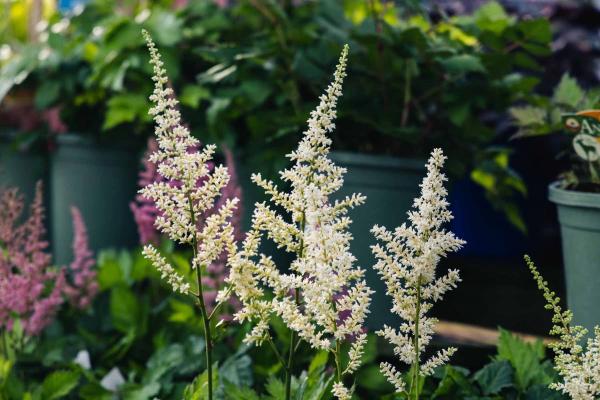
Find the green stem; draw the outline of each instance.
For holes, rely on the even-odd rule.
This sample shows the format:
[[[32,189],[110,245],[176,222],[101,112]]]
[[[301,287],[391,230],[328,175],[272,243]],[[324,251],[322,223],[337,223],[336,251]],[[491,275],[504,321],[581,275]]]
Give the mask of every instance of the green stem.
[[[287,366],[286,365],[285,388],[285,400],[291,400],[291,383],[292,373],[293,357],[295,352],[294,350],[295,332],[292,330],[291,334],[289,350]],[[298,293],[298,290],[295,291]]]
[[[417,400],[419,399],[419,388],[420,366],[419,332],[420,317],[421,299],[421,276],[419,276],[417,280],[417,290],[416,305],[415,320],[414,353],[415,351],[412,375],[411,380],[411,394],[415,393],[414,394],[414,399]]]
[[[342,367],[340,357],[341,348],[339,340],[336,340],[336,348],[334,353],[336,368],[337,381],[342,383]]]
[[[208,315],[203,295],[203,291],[201,265],[196,265],[196,273],[198,289],[197,296],[200,307],[203,324],[205,343],[205,347],[206,365],[208,377],[208,400],[213,400],[213,382],[212,359],[212,349],[213,351],[212,335],[210,325],[210,319]],[[192,226],[196,227],[196,219],[192,200],[190,195],[188,193],[188,200],[190,215]],[[192,241],[193,253],[193,264],[197,256],[198,242],[197,237],[195,233]]]
[[[296,350],[295,337],[295,332],[291,329],[291,334],[289,350],[288,359],[286,370],[285,385],[285,400],[291,400],[291,387],[292,369],[294,358],[294,354]],[[301,258],[304,256],[304,245],[303,236],[301,236],[301,241],[300,241],[298,253],[298,257]],[[304,233],[305,225],[305,215],[303,211],[302,218],[300,224],[301,235],[305,234]],[[296,305],[300,305],[300,289],[295,289],[295,299]]]

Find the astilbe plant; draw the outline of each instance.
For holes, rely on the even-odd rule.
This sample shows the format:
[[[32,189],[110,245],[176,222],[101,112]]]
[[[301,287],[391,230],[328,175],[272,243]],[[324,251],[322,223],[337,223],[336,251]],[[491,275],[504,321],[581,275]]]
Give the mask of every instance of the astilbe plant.
[[[205,220],[229,199],[238,199],[238,206],[234,209],[230,222],[234,231],[234,239],[238,241],[243,239],[242,220],[242,190],[238,180],[234,156],[230,149],[224,147],[223,152],[230,177],[229,181],[222,189],[216,205],[208,209],[198,217],[196,223],[200,228]],[[145,245],[149,244],[158,245],[161,239],[161,233],[155,224],[157,217],[162,216],[161,212],[153,200],[145,197],[142,193],[138,193],[130,205],[138,230],[140,244]],[[212,312],[217,303],[218,289],[224,286],[225,280],[228,274],[227,261],[227,253],[223,252],[214,262],[207,266],[206,272],[202,278],[204,300],[208,311]],[[159,150],[156,138],[148,138],[147,149],[142,159],[143,168],[139,173],[138,183],[141,189],[153,183],[168,182],[159,172],[156,164],[150,160],[151,155]],[[241,303],[234,297],[228,297],[228,311],[225,307],[221,307],[218,317],[224,320],[231,320],[231,312],[239,309]],[[175,180],[170,180],[169,184],[176,186],[180,184]],[[208,161],[207,166],[211,171],[215,165]],[[204,178],[197,182],[199,187],[204,184]]]
[[[44,211],[42,200],[42,184],[38,183],[33,201],[30,207],[30,213],[23,223],[19,224],[24,206],[23,196],[19,194],[17,189],[5,189],[0,195],[0,328],[8,330],[13,329],[15,321],[19,321],[26,336],[37,336],[45,327],[51,323],[66,297],[77,308],[83,309],[90,304],[97,292],[96,275],[92,268],[95,262],[88,247],[86,229],[80,214],[76,208],[72,208],[74,228],[74,259],[69,268],[63,267],[57,268],[52,266],[52,257],[47,251],[48,243],[45,238]]]
[[[96,278],[96,273],[93,269],[95,262],[92,251],[90,250],[87,229],[80,211],[77,207],[72,206],[71,211],[73,226],[73,252],[74,258],[68,267],[70,277],[67,281],[64,292],[72,306],[79,309],[84,309],[89,306],[98,292],[99,288]]]
[[[436,319],[427,315],[434,303],[442,299],[444,294],[455,287],[460,280],[458,270],[451,270],[445,275],[438,277],[436,269],[440,259],[450,252],[458,250],[464,243],[451,232],[444,230],[442,226],[453,218],[448,208],[447,192],[444,186],[445,175],[441,172],[445,159],[441,149],[434,149],[427,164],[427,174],[421,185],[421,196],[414,200],[413,209],[408,212],[409,225],[404,224],[393,231],[375,225],[371,231],[382,244],[371,246],[377,262],[374,266],[386,284],[388,294],[392,299],[393,303],[391,311],[399,316],[403,321],[397,330],[386,325],[377,334],[387,339],[394,347],[394,352],[402,362],[411,366],[408,381],[408,388],[402,375],[394,366],[385,362],[381,364],[381,371],[394,386],[397,392],[404,393],[410,399],[418,399],[420,392],[420,379],[433,373],[433,369],[447,362],[456,349],[450,348],[442,350],[422,364],[422,356],[432,337]]]
[[[286,399],[290,398],[291,379],[294,356],[300,341],[308,343],[313,349],[324,350],[333,355],[336,370],[332,393],[339,399],[350,399],[352,391],[343,385],[344,376],[352,373],[359,367],[366,337],[362,329],[372,294],[363,277],[364,271],[354,265],[356,259],[350,252],[349,246],[352,238],[348,228],[351,222],[347,215],[348,210],[363,203],[366,198],[356,194],[339,201],[332,201],[331,196],[342,187],[345,169],[335,165],[328,157],[332,140],[326,136],[335,128],[336,107],[345,73],[348,50],[346,45],[341,55],[333,81],[321,97],[319,105],[311,114],[306,131],[297,149],[287,156],[293,165],[280,173],[283,182],[291,188],[288,192],[279,190],[273,182],[263,179],[260,174],[254,174],[251,179],[270,196],[271,204],[257,202],[253,215],[252,226],[245,239],[241,251],[231,260],[231,271],[228,280],[244,307],[234,316],[237,321],[252,321],[255,327],[246,335],[245,342],[260,345],[266,342],[271,345],[286,373],[285,391]],[[259,247],[264,234],[279,247],[296,255],[288,274],[281,271],[271,257],[259,253]],[[287,354],[278,351],[270,332],[270,325],[274,317],[280,317],[289,328],[291,337]],[[342,343],[352,341],[348,355],[348,361],[343,365]],[[288,215],[278,214],[277,209],[284,209]]]
[[[155,87],[150,99],[154,104],[150,111],[156,125],[155,131],[159,148],[148,159],[157,165],[158,172],[165,180],[150,183],[139,191],[142,196],[155,202],[158,212],[154,224],[160,231],[179,244],[190,246],[193,253],[191,264],[196,276],[196,291],[168,262],[152,244],[145,245],[143,252],[176,292],[193,296],[197,299],[204,328],[206,363],[208,378],[208,399],[213,399],[212,349],[213,345],[211,322],[216,312],[226,301],[229,291],[223,289],[217,297],[217,303],[210,314],[204,299],[203,274],[207,267],[220,259],[223,253],[235,254],[234,229],[230,221],[238,202],[237,197],[221,201],[217,200],[230,179],[227,168],[223,166],[209,167],[215,149],[215,145],[207,145],[200,151],[198,141],[181,122],[181,117],[171,88],[167,86],[168,80],[161,58],[149,34],[144,31],[153,67]],[[207,213],[202,225],[198,223]]]
[[[600,394],[600,326],[595,326],[594,337],[588,337],[585,350],[582,344],[589,332],[581,326],[572,324],[573,314],[570,310],[563,310],[559,304],[560,300],[556,293],[550,290],[548,284],[541,275],[529,256],[525,256],[525,260],[539,288],[542,292],[547,303],[545,308],[553,312],[552,322],[553,326],[550,333],[559,339],[548,344],[555,354],[554,362],[556,370],[562,378],[562,382],[551,383],[550,387],[570,396],[573,400],[590,400],[597,399]]]

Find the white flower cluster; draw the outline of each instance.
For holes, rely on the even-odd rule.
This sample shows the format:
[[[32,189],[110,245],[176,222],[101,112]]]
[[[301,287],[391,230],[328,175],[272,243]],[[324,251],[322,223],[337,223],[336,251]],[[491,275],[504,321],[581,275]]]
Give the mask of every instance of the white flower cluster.
[[[421,196],[414,201],[413,209],[408,212],[409,226],[404,224],[391,232],[380,226],[374,226],[372,232],[383,245],[377,244],[371,247],[378,262],[374,266],[386,284],[388,294],[393,300],[392,312],[400,316],[404,321],[397,330],[385,325],[377,334],[386,338],[394,347],[394,352],[402,362],[412,366],[417,377],[430,375],[434,368],[444,364],[455,351],[454,347],[443,350],[421,365],[421,355],[431,340],[436,319],[426,316],[434,303],[441,299],[446,292],[454,288],[460,280],[458,270],[451,270],[444,276],[436,278],[436,268],[440,259],[450,252],[458,250],[464,243],[452,233],[443,229],[442,225],[452,219],[451,213],[448,209],[447,194],[444,184],[446,177],[441,171],[446,158],[440,149],[434,149],[427,164],[427,174],[421,185]],[[395,387],[398,392],[403,392],[407,389],[400,373],[389,363],[381,363],[381,371]]]
[[[174,292],[179,292],[183,294],[189,293],[190,289],[190,284],[186,282],[184,277],[179,274],[167,261],[164,257],[163,258],[153,246],[145,246],[143,250],[143,254],[161,274],[161,278],[167,281],[171,286]]]
[[[199,141],[191,135],[188,129],[182,125],[180,113],[172,90],[168,85],[168,80],[160,55],[148,33],[144,31],[144,36],[147,41],[153,67],[155,87],[150,99],[154,104],[150,111],[156,124],[156,133],[159,149],[151,155],[150,160],[158,165],[158,171],[166,181],[152,183],[141,189],[140,194],[154,201],[160,213],[155,222],[157,228],[178,243],[193,245],[194,251],[193,268],[201,268],[210,264],[224,252],[235,253],[235,246],[232,227],[228,220],[237,204],[237,199],[226,201],[218,210],[214,210],[216,200],[230,178],[226,167],[218,166],[211,171],[209,163],[215,150],[215,145],[209,145],[199,152]],[[190,288],[151,244],[144,247],[144,253],[153,263],[175,290],[186,292]],[[210,211],[210,217],[202,218]]]
[[[256,174],[251,179],[271,197],[271,205],[264,203],[257,204],[253,215],[252,228],[246,237],[241,250],[233,260],[228,280],[244,307],[234,316],[237,321],[252,320],[255,324],[245,341],[259,345],[266,340],[270,340],[269,321],[275,315],[281,317],[287,326],[303,340],[316,349],[339,352],[339,343],[355,338],[349,354],[350,361],[345,368],[339,368],[339,374],[334,393],[339,399],[348,399],[351,392],[340,383],[341,375],[354,372],[359,365],[365,342],[363,327],[372,293],[363,278],[364,271],[354,265],[355,259],[349,248],[352,237],[347,230],[351,222],[347,215],[348,210],[365,202],[365,197],[356,194],[339,201],[332,201],[329,197],[341,188],[345,169],[335,165],[328,157],[331,141],[326,135],[335,128],[336,107],[345,73],[348,50],[345,46],[334,74],[334,80],[320,98],[320,104],[311,114],[306,131],[297,149],[287,156],[294,165],[280,173],[281,179],[291,187],[289,192],[280,191],[275,184]],[[263,233],[280,247],[296,255],[288,273],[282,273],[270,257],[258,254]],[[290,215],[285,218],[277,213],[276,208],[285,209]]]
[[[554,362],[556,371],[563,377],[563,382],[552,383],[550,387],[570,396],[573,400],[591,400],[599,398],[600,394],[600,326],[595,326],[594,337],[587,338],[587,345],[585,350],[580,344],[589,332],[581,326],[572,325],[573,313],[569,310],[562,310],[559,304],[561,299],[549,289],[548,284],[543,278],[529,257],[524,257],[535,279],[547,302],[546,308],[553,312],[553,326],[550,333],[558,337],[558,341],[549,344],[555,354]]]

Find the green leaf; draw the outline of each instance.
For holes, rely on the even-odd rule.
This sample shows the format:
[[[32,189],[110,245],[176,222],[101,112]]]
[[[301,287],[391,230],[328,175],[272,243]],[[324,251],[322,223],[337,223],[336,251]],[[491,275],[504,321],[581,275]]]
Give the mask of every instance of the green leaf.
[[[279,380],[272,375],[267,382],[266,387],[266,391],[271,397],[271,398],[276,400],[285,398],[285,385]]]
[[[329,357],[329,353],[327,351],[321,350],[314,356],[310,363],[308,371],[309,374],[312,374],[318,371],[319,371],[326,366]]]
[[[61,398],[67,395],[77,386],[80,376],[79,372],[75,371],[55,371],[45,378],[42,384],[41,390],[42,400],[52,400]]]
[[[547,118],[547,111],[541,108],[533,106],[524,106],[522,107],[513,107],[509,109],[510,115],[514,118],[516,123],[520,126],[526,126],[544,124]]]
[[[185,357],[184,349],[182,345],[178,343],[175,343],[157,350],[148,361],[146,365],[146,373],[143,380],[148,383],[154,382],[158,382],[161,377],[179,365],[183,364]]]
[[[388,392],[392,388],[385,377],[381,373],[378,365],[368,365],[357,372],[356,376],[357,384],[361,387],[371,390],[375,390],[379,391],[387,390]]]
[[[134,386],[125,388],[122,392],[122,400],[149,400],[153,399],[155,395],[159,393],[161,387],[159,383],[154,382],[141,386],[136,385]]]
[[[35,105],[37,109],[42,110],[47,108],[55,104],[59,97],[61,85],[58,81],[51,79],[45,80],[37,87],[35,97]]]
[[[505,30],[511,24],[511,19],[501,5],[495,1],[491,1],[482,6],[474,13],[475,23],[479,29],[491,31],[498,34]]]
[[[553,101],[560,105],[564,105],[576,108],[581,101],[582,101],[584,97],[584,93],[577,81],[568,74],[564,74],[561,79],[558,85],[555,89],[553,96]]]
[[[198,320],[196,314],[194,307],[188,303],[178,300],[174,298],[170,298],[169,303],[172,309],[171,315],[170,313],[169,317],[169,321],[181,323],[190,323]]]
[[[272,86],[267,82],[256,80],[246,80],[240,85],[240,90],[245,93],[246,97],[251,103],[254,106],[258,106],[264,102],[272,92]]]
[[[110,310],[113,326],[122,333],[126,333],[135,332],[139,333],[141,325],[142,315],[142,306],[136,297],[130,289],[124,286],[119,286],[112,289],[110,297]]]
[[[539,340],[532,344],[525,342],[508,331],[501,329],[500,336],[497,347],[498,351],[497,360],[507,360],[513,367],[515,374],[515,380],[517,388],[521,391],[526,391],[531,385],[549,383],[550,378],[547,374],[541,362],[545,355],[543,343]]]
[[[179,97],[181,104],[193,108],[197,108],[202,100],[210,98],[210,91],[202,86],[196,85],[186,85],[183,89],[181,94]]]
[[[472,72],[485,72],[485,68],[478,57],[468,54],[462,54],[449,57],[440,61],[445,68],[448,72],[458,74]]]
[[[183,394],[183,400],[208,400],[208,370],[205,370],[202,374],[196,377],[193,382],[186,387]],[[217,365],[215,364],[213,368],[213,388],[217,387],[218,380],[218,376]]]
[[[443,398],[464,398],[476,394],[476,390],[467,378],[468,371],[459,367],[454,367],[450,365],[446,365],[443,369],[443,376],[432,396],[432,399]]]
[[[524,400],[562,400],[566,398],[560,394],[560,393],[552,389],[548,388],[548,385],[537,384],[529,388],[525,394]]]
[[[233,384],[226,381],[224,387],[227,394],[227,400],[260,400],[260,396],[256,392],[250,388],[246,387],[239,387]]]
[[[246,349],[242,347],[236,354],[228,358],[219,369],[219,374],[220,380],[232,383],[240,387],[243,386],[252,386],[253,381],[252,368],[252,360],[248,355],[244,354]]]
[[[113,287],[121,283],[125,283],[123,271],[117,259],[116,253],[112,250],[106,250],[99,253],[98,258],[98,280],[101,290],[105,290]]]
[[[107,111],[102,129],[107,130],[124,123],[129,123],[138,120],[143,121],[147,121],[150,119],[148,112],[150,105],[144,94],[121,94],[112,97],[107,103]]]
[[[172,11],[161,10],[154,8],[150,17],[146,22],[147,27],[153,38],[158,45],[167,46],[174,46],[181,40],[181,36],[183,21]]]
[[[474,374],[474,378],[482,388],[483,394],[487,395],[494,394],[498,394],[502,389],[512,386],[514,377],[512,368],[509,362],[505,360],[500,361],[493,361]]]
[[[214,98],[211,104],[207,110],[206,113],[208,125],[213,128],[217,126],[220,114],[228,108],[231,103],[231,98]]]

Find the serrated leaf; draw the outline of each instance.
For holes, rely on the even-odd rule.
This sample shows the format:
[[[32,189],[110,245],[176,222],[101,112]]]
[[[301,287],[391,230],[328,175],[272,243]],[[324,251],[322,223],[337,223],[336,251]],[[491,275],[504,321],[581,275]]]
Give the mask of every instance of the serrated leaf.
[[[196,377],[193,382],[186,387],[183,394],[183,400],[208,400],[208,370],[205,370],[202,374]],[[213,375],[212,379],[213,383],[213,388],[217,388],[218,378],[218,374],[217,365],[215,364],[212,371]]]
[[[480,386],[484,395],[498,394],[502,389],[512,386],[514,377],[512,368],[509,362],[505,360],[500,361],[494,361],[488,364],[474,374],[474,378]]]
[[[440,61],[448,72],[457,74],[461,73],[476,72],[485,72],[485,68],[481,62],[479,58],[469,54],[462,54],[449,57]]]
[[[555,89],[553,96],[553,101],[560,105],[565,105],[574,108],[576,108],[581,101],[582,101],[584,97],[584,93],[577,81],[568,74],[564,74],[561,79],[558,85]]]
[[[475,23],[479,29],[491,31],[498,34],[505,30],[510,24],[512,19],[508,15],[502,6],[497,1],[491,1],[482,6],[474,13]]]
[[[541,108],[533,106],[524,106],[522,107],[513,107],[509,109],[509,114],[514,118],[516,123],[520,126],[528,126],[533,125],[542,124],[546,121],[547,115],[547,111]]]
[[[77,386],[80,375],[78,371],[55,371],[46,377],[43,382],[41,388],[41,392],[42,400],[52,400],[61,398],[67,395]]]
[[[538,384],[549,383],[549,378],[541,362],[545,354],[544,350],[543,343],[539,340],[534,343],[527,343],[522,340],[508,331],[501,329],[500,336],[497,347],[498,351],[497,360],[504,360],[509,361],[514,370],[516,386],[522,391],[526,391],[532,384]]]

